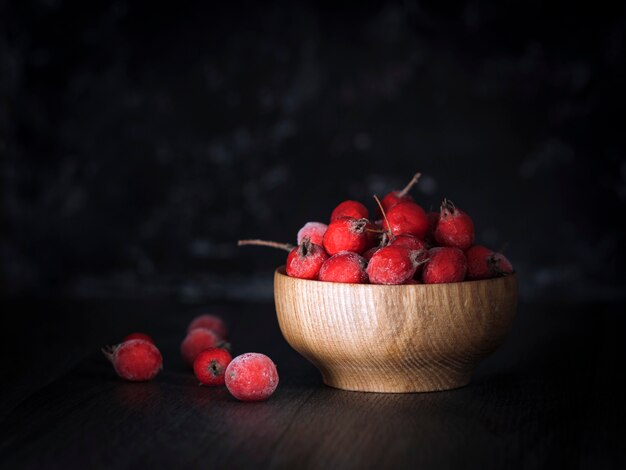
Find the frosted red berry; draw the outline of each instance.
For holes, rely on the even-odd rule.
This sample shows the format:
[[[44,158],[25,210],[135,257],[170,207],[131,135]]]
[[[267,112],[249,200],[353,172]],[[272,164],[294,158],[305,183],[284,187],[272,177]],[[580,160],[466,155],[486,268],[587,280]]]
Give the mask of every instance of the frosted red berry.
[[[114,346],[103,348],[103,352],[106,358],[112,363],[116,373],[123,379],[131,381],[147,381],[153,379],[159,372],[162,368],[163,362],[161,354],[157,347],[151,342],[140,339],[131,339]]]
[[[398,203],[406,201],[413,201],[413,199],[410,195],[409,192],[412,188],[418,181],[422,174],[418,172],[412,178],[406,186],[401,190],[396,190],[392,191],[384,196],[381,202],[382,207],[384,210],[386,212]]]
[[[314,280],[318,279],[319,272],[324,262],[328,259],[328,255],[322,246],[310,242],[310,239],[304,239],[304,241],[290,252],[287,258],[286,265],[286,272],[288,276],[304,279]]]
[[[341,203],[332,211],[330,219],[331,222],[340,218],[345,217],[350,217],[356,219],[369,219],[369,212],[367,208],[361,203],[357,201],[350,200],[346,200]]]
[[[495,252],[483,246],[475,245],[468,249],[465,253],[468,265],[467,276],[467,280],[476,280],[487,279],[506,275],[513,273],[513,268],[510,262],[503,254]]]
[[[228,350],[221,348],[213,348],[202,351],[198,354],[193,364],[194,374],[201,384],[214,386],[223,385],[225,382],[225,372],[232,359],[231,355]]]
[[[319,222],[308,222],[297,232],[297,244],[299,245],[307,238],[313,243],[322,246],[323,242],[323,237],[329,225]]]
[[[390,230],[393,235],[397,236],[403,234],[408,234],[416,236],[418,238],[423,239],[428,230],[429,223],[425,211],[416,203],[408,201],[404,201],[397,204],[386,211],[386,219],[383,224],[383,228]]]
[[[198,354],[204,350],[223,346],[225,344],[220,337],[213,331],[205,328],[197,328],[188,332],[181,344],[181,355],[187,364],[192,365]]]
[[[422,279],[425,284],[446,283],[459,282],[465,279],[467,268],[467,262],[464,254],[460,249],[453,247],[435,247],[428,250],[428,259],[423,268]]]
[[[412,250],[427,250],[427,246],[423,241],[416,237],[412,235],[407,234],[403,234],[396,237],[390,243],[390,245],[401,246],[407,247]]]
[[[417,252],[416,259],[418,263],[414,276],[419,277],[421,274],[422,267],[428,258],[428,247],[425,242],[414,236],[408,234],[404,234],[396,237],[390,242],[390,246],[403,246]]]
[[[192,320],[188,326],[187,331],[190,331],[197,328],[205,328],[211,330],[215,333],[221,338],[227,338],[228,334],[228,329],[223,319],[218,316],[210,314],[203,314],[196,317]]]
[[[140,332],[135,332],[130,334],[123,338],[122,342],[128,341],[134,339],[138,339],[150,342],[151,343],[155,344],[155,342],[152,337],[147,334]]]
[[[472,219],[464,212],[459,209],[450,201],[444,200],[441,206],[439,219],[434,234],[436,242],[441,246],[455,247],[464,250],[468,249],[474,242],[474,225]]]
[[[399,191],[392,191],[384,196],[381,201],[384,210],[387,211],[397,204],[401,202],[409,201],[412,202],[415,200],[409,195],[399,196]]]
[[[367,261],[361,256],[352,252],[341,252],[332,256],[325,261],[320,270],[319,277],[320,281],[357,284],[362,283],[367,283],[368,278],[366,273]]]
[[[247,353],[236,357],[231,361],[226,370],[225,377],[225,383],[227,388],[232,395],[239,400],[244,401],[260,401],[265,400],[273,394],[279,383],[279,376],[275,365],[270,358],[265,355],[258,353]]]
[[[368,264],[367,271],[370,283],[392,285],[403,284],[414,276],[419,263],[417,259],[418,255],[418,251],[412,250],[404,246],[390,245],[389,246],[379,249],[371,258]]]
[[[356,219],[349,217],[342,217],[331,222],[324,236],[323,245],[327,253],[331,256],[342,251],[351,251],[360,254],[367,250],[370,247],[371,237],[366,229],[371,225],[367,219]]]

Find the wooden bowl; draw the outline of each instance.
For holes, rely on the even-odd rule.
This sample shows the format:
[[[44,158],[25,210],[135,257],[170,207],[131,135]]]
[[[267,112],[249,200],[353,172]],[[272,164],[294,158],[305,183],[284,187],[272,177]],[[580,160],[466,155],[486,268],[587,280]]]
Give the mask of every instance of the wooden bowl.
[[[326,384],[339,389],[374,392],[419,392],[451,389],[467,385],[477,364],[501,345],[509,330],[517,310],[517,280],[515,275],[485,280],[443,284],[386,286],[382,285],[348,284],[304,280],[287,276],[282,266],[276,270],[274,281],[275,304],[280,328],[288,343],[319,369]]]

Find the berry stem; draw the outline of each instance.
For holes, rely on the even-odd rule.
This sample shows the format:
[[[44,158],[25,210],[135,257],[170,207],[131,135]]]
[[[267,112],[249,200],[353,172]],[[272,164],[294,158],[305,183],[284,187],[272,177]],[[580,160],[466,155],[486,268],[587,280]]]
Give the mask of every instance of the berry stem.
[[[421,172],[417,172],[412,178],[406,186],[398,193],[398,197],[403,198],[401,197],[407,196],[406,195],[419,180],[421,176]]]
[[[249,239],[245,240],[238,240],[238,246],[252,245],[257,246],[265,246],[284,250],[289,252],[295,248],[293,245],[286,243],[280,243],[272,241],[261,240],[257,239]]]
[[[391,226],[388,220],[384,209],[377,195],[374,195],[373,197],[378,205],[384,218],[386,222],[389,234],[392,241],[396,239],[391,229]]]

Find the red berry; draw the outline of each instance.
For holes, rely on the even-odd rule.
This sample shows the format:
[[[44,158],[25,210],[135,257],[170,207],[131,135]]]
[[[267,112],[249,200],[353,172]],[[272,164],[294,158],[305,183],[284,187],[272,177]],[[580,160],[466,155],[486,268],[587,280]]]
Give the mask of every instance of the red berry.
[[[428,250],[428,260],[424,266],[422,276],[423,282],[426,284],[459,282],[464,280],[467,269],[467,262],[464,254],[460,249],[452,247],[435,247]]]
[[[199,328],[205,328],[210,330],[217,334],[221,338],[226,338],[228,335],[228,330],[226,325],[224,321],[219,317],[214,315],[208,314],[204,314],[196,317],[192,320],[187,329],[188,332],[194,329]]]
[[[322,246],[310,242],[310,239],[305,239],[298,247],[291,250],[287,258],[286,265],[286,272],[288,276],[297,278],[314,280],[318,279],[320,269],[324,262],[328,259],[328,255]]]
[[[399,191],[392,191],[384,196],[381,201],[381,203],[385,211],[387,211],[397,204],[401,202],[407,201],[414,202],[413,198],[408,194],[401,197],[399,195]]]
[[[322,246],[323,242],[323,237],[328,227],[326,224],[319,222],[308,222],[297,232],[297,244],[300,245],[306,237],[314,244]]]
[[[202,351],[198,354],[193,364],[194,374],[201,384],[216,386],[217,385],[223,385],[225,382],[225,371],[232,359],[231,355],[226,349],[220,348],[213,348]]]
[[[271,396],[275,390],[279,382],[279,378],[276,367],[269,357],[259,353],[247,353],[236,357],[231,361],[226,370],[225,379],[225,383],[227,388],[232,395],[239,400],[244,401],[260,401],[265,400]]]
[[[135,332],[130,334],[123,338],[122,342],[128,341],[134,339],[140,339],[155,344],[155,343],[152,337],[144,333],[139,332]]]
[[[412,235],[408,234],[403,234],[396,237],[390,243],[390,245],[401,246],[407,247],[412,250],[427,250],[427,246],[423,241],[416,237]]]
[[[388,229],[396,236],[403,234],[408,234],[416,236],[418,238],[423,239],[427,232],[429,223],[425,212],[418,204],[409,201],[405,201],[397,204],[391,208],[386,213],[386,219],[382,226],[386,229]]]
[[[356,219],[349,217],[344,217],[335,220],[330,223],[323,239],[323,245],[329,255],[333,255],[342,251],[351,251],[360,254],[369,248],[371,241],[369,233],[366,229],[369,225],[368,219]]]
[[[417,258],[418,265],[414,276],[419,277],[421,274],[423,264],[428,260],[428,248],[426,244],[415,236],[407,234],[403,234],[396,237],[390,242],[389,246],[403,246],[408,248],[417,252]]]
[[[468,249],[474,243],[474,225],[470,217],[462,211],[456,208],[452,202],[445,199],[441,206],[439,221],[436,228],[434,234],[436,242],[442,246],[456,247],[462,250]]]
[[[355,253],[346,251],[335,254],[326,260],[322,266],[319,273],[319,280],[328,282],[351,283],[356,284],[363,283],[367,283],[368,278],[365,270],[368,262],[361,256]]]
[[[105,356],[112,364],[117,374],[122,378],[131,381],[145,381],[153,379],[159,372],[162,368],[163,361],[161,354],[156,346],[151,342],[140,339],[132,339],[111,347],[106,347],[102,350]]]
[[[413,277],[419,264],[417,259],[420,252],[408,248],[403,246],[390,245],[380,249],[371,257],[367,269],[367,273],[372,284],[384,284],[389,285],[402,284]]]
[[[495,252],[483,246],[475,245],[468,249],[465,253],[468,265],[467,276],[467,280],[476,280],[493,278],[513,273],[513,267],[506,257],[500,253]]]
[[[369,212],[367,208],[361,203],[357,201],[350,200],[346,200],[338,205],[331,213],[330,221],[333,222],[333,221],[343,217],[350,217],[356,219],[369,219]]]
[[[381,204],[385,212],[386,212],[394,206],[399,203],[405,201],[413,201],[413,199],[408,193],[412,188],[418,181],[422,174],[418,172],[413,177],[409,183],[401,190],[393,191],[384,196],[381,202]]]
[[[204,350],[223,346],[223,342],[216,333],[211,330],[204,328],[197,328],[188,332],[187,335],[181,344],[181,354],[183,358],[189,365],[193,365],[194,361],[199,353]]]

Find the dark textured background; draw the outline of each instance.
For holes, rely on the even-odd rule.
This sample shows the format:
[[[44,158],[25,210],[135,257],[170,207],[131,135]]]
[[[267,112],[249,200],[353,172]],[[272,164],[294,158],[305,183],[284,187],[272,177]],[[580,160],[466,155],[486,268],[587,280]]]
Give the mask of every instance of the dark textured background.
[[[267,5],[180,1],[166,6],[125,2],[43,0],[36,2],[0,2],[0,23],[1,289],[5,296],[37,296],[174,298],[186,302],[236,298],[271,299],[272,269],[284,259],[283,253],[235,246],[237,238],[260,237],[293,242],[297,229],[308,220],[325,220],[336,203],[349,197],[371,202],[371,195],[401,187],[418,168],[426,175],[413,195],[427,208],[436,207],[444,195],[475,217],[478,241],[506,252],[519,272],[523,300],[615,301],[624,299],[624,229],[619,227],[626,203],[626,170],[624,132],[624,7],[565,3],[548,7],[539,2],[462,2],[453,8],[423,2],[381,3],[331,8],[286,1]]]

